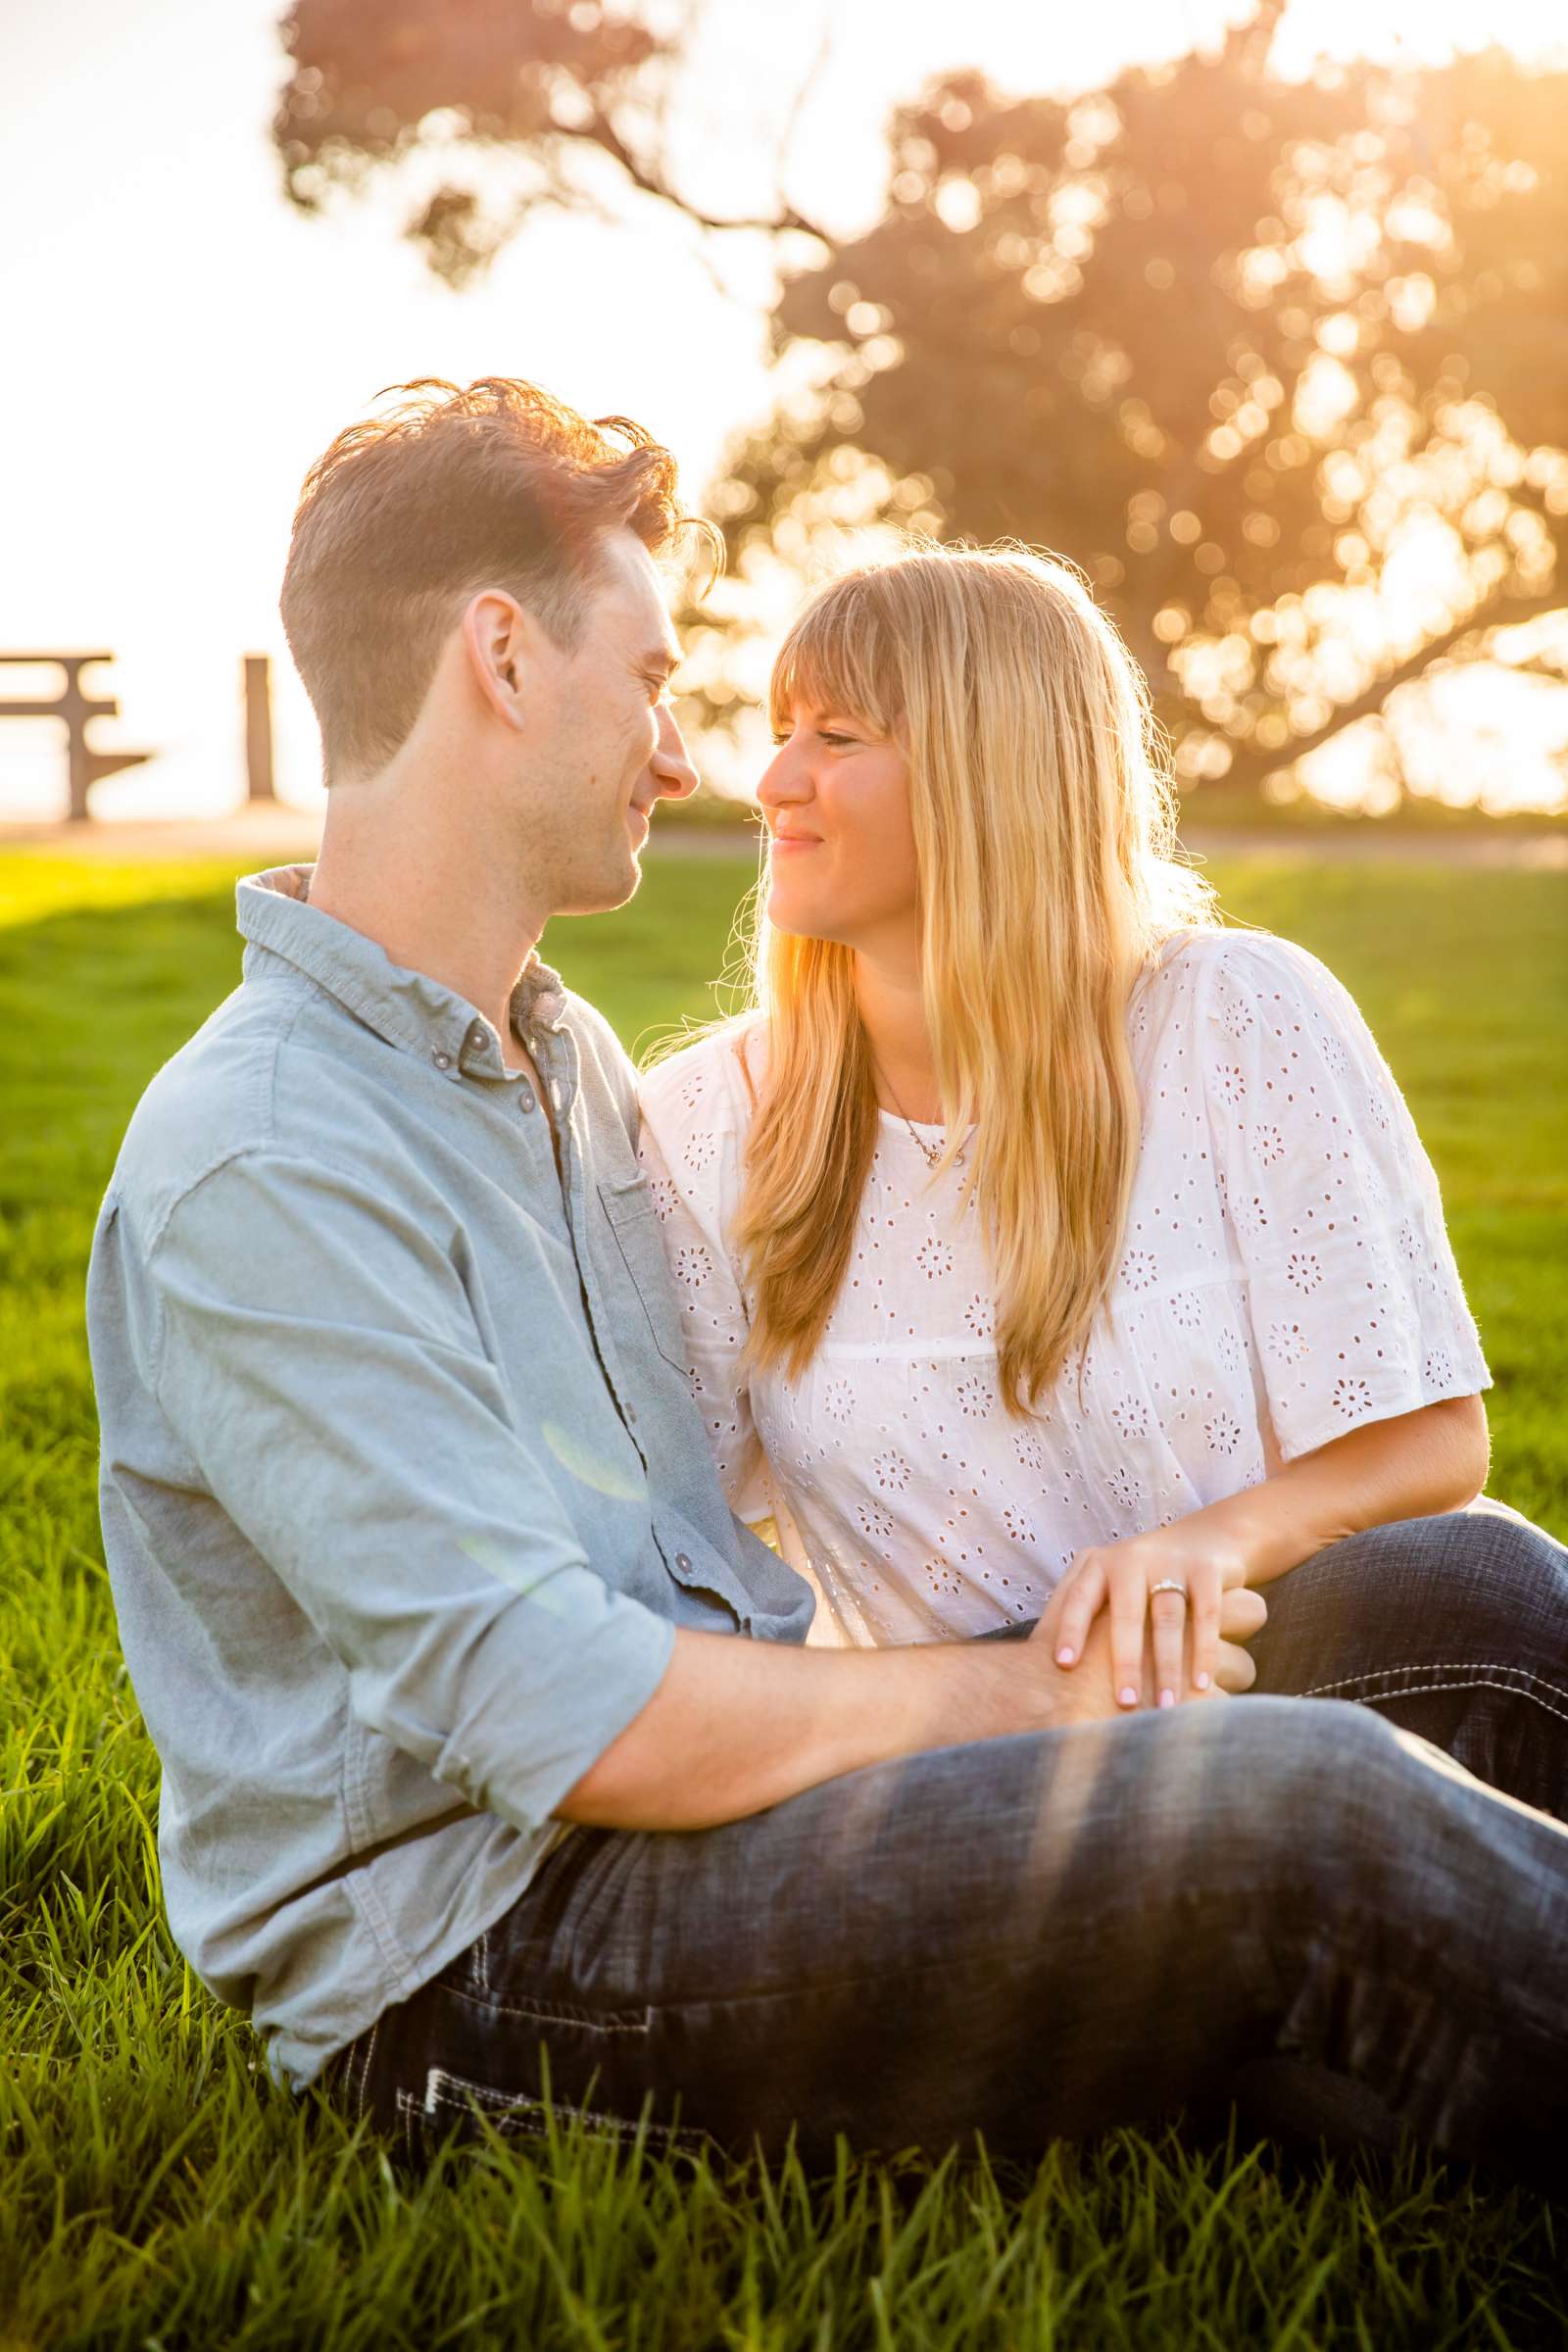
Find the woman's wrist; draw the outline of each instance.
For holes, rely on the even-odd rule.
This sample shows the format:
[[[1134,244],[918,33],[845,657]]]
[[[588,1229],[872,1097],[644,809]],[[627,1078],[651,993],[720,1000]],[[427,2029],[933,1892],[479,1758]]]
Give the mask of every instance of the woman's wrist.
[[[1264,1584],[1296,1567],[1337,1538],[1320,1528],[1316,1497],[1287,1472],[1280,1472],[1198,1511],[1184,1525],[1190,1534],[1208,1539],[1239,1556],[1244,1565],[1244,1582],[1250,1587]]]

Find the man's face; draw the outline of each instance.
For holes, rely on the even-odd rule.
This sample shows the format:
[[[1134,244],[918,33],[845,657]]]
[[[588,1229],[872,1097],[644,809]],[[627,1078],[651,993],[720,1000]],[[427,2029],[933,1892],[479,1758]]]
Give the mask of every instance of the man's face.
[[[639,854],[648,837],[652,808],[661,797],[685,797],[697,783],[664,693],[679,657],[657,567],[636,534],[622,528],[604,543],[601,568],[576,646],[555,653],[531,709],[527,736],[529,856],[557,912],[588,912],[619,906],[634,894],[641,877]]]

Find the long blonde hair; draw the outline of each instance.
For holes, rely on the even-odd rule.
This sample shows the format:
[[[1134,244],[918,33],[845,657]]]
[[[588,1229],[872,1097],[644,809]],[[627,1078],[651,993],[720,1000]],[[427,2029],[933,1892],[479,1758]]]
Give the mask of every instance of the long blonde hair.
[[[919,883],[921,972],[926,1021],[948,1135],[939,1173],[977,1125],[959,1205],[976,1195],[993,1276],[1000,1393],[1009,1414],[1032,1410],[1087,1343],[1115,1274],[1140,1144],[1138,1095],[1125,1025],[1130,993],[1173,933],[1215,924],[1209,886],[1174,858],[1174,811],[1142,676],[1112,625],[1069,565],[1021,549],[922,548],[840,577],[802,612],[778,654],[770,691],[776,722],[799,701],[848,715],[900,746],[906,758]],[[746,1363],[801,1375],[815,1354],[851,1259],[859,1205],[878,1134],[878,1108],[849,946],[773,931],[759,899],[750,956],[751,1010],[765,1015],[765,1047],[732,1237],[754,1298]]]

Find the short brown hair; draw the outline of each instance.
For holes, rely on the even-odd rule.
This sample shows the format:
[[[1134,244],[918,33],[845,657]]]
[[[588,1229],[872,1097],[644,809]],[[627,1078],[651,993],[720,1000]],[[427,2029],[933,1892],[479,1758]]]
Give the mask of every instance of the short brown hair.
[[[492,376],[466,387],[429,378],[391,388],[396,406],[340,433],[305,477],[279,603],[288,643],[321,727],[325,778],[372,769],[391,758],[413,730],[441,650],[469,597],[487,587],[512,592],[563,647],[577,642],[607,531],[628,526],[656,553],[685,527],[711,532],[677,508],[675,460],[641,428],[621,417],[590,421],[529,382]]]

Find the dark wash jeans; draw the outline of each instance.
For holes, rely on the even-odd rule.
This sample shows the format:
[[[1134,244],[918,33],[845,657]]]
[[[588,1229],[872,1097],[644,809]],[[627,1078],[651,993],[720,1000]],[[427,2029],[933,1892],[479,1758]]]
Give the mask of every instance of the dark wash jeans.
[[[514,1907],[460,1958],[331,2063],[326,2087],[419,2152],[480,2112],[508,2135],[538,2137],[547,2092],[607,2135],[630,2140],[647,2102],[647,2143],[779,2147],[792,2128],[810,2162],[842,2132],[860,2149],[940,2148],[980,2132],[995,2153],[1029,2159],[1050,2139],[1234,2098],[1258,2129],[1391,2143],[1405,2125],[1443,2151],[1559,2180],[1568,2123],[1568,1833],[1557,1820],[1568,1810],[1568,1551],[1515,1514],[1485,1506],[1382,1528],[1331,1547],[1269,1588],[1256,1691],[1245,1697],[931,1751],[844,1775],[749,1819],[692,1834],[573,1829]]]

